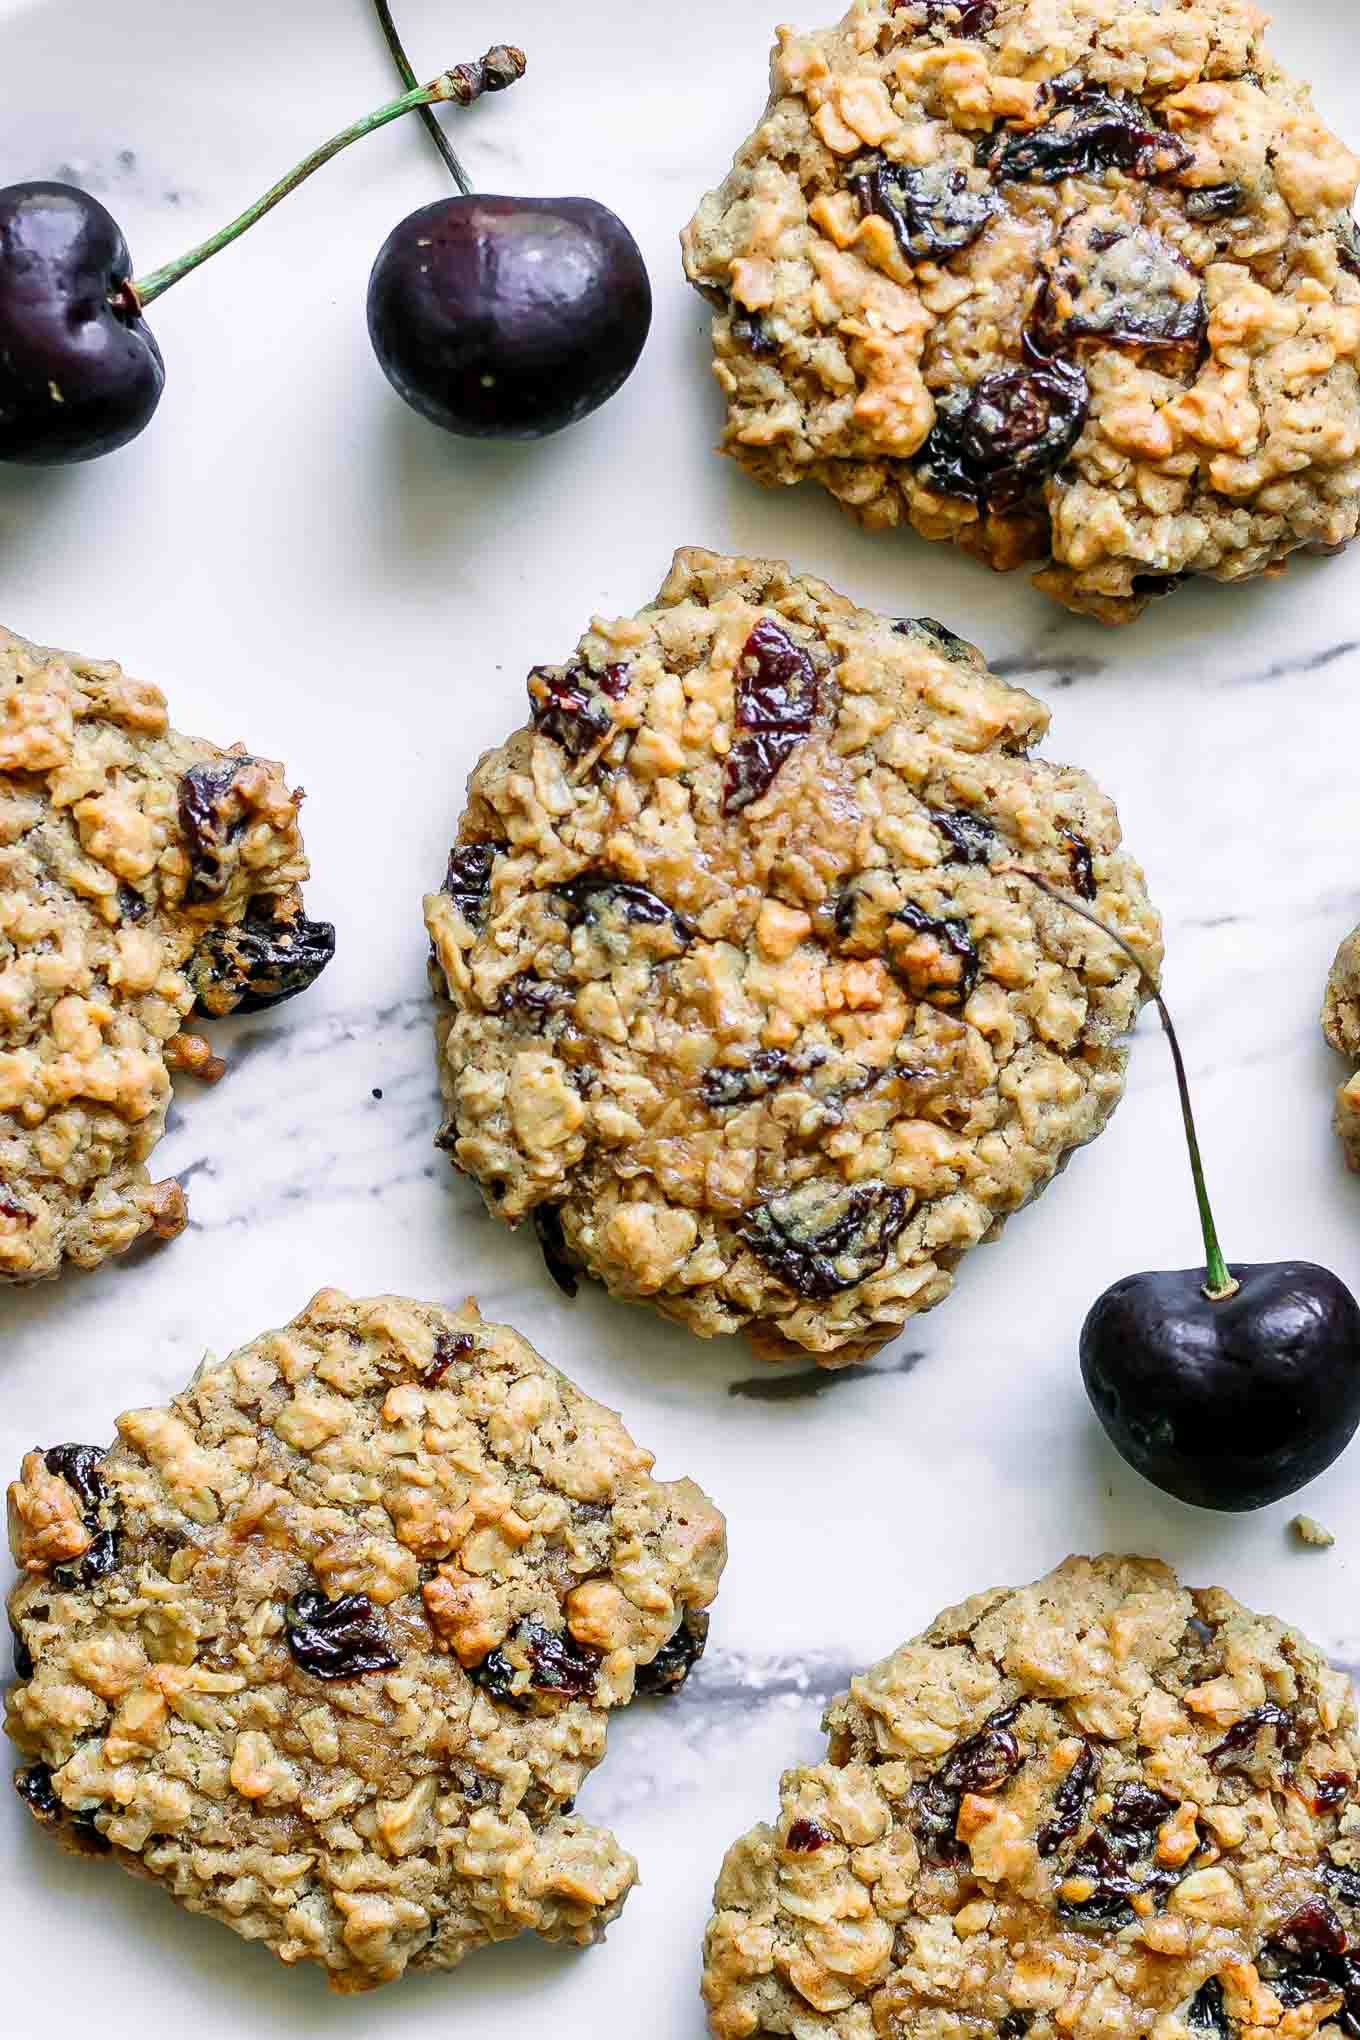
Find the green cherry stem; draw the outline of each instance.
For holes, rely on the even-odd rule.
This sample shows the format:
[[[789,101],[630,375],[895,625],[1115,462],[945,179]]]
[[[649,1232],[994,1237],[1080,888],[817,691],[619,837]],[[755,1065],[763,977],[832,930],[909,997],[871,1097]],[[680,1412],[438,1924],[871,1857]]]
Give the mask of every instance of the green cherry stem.
[[[1240,1286],[1228,1268],[1219,1243],[1208,1194],[1185,1066],[1176,1031],[1156,977],[1132,945],[1114,927],[1035,873],[1014,864],[1001,868],[1022,878],[1059,905],[1102,932],[1131,960],[1156,1007],[1171,1050],[1205,1250],[1206,1278],[1202,1288],[1207,1301],[1225,1301],[1237,1293]]]
[[[443,129],[429,107],[420,109],[420,118],[430,135],[463,196],[470,196],[474,187]],[[398,73],[408,89],[415,86],[417,79],[392,15],[388,0],[375,0],[377,16]]]
[[[132,308],[144,309],[190,273],[239,238],[323,166],[354,143],[411,112],[449,101],[466,107],[486,89],[499,89],[515,80],[510,76],[492,87],[484,76],[491,59],[502,54],[493,50],[481,64],[456,66],[424,86],[414,86],[400,97],[350,125],[316,149],[235,220],[184,255],[124,287],[121,294]]]
[[[514,46],[494,45],[477,64],[459,67],[470,87],[470,99],[505,89],[525,73],[526,61],[523,53]],[[428,106],[420,110],[420,117],[464,198],[473,194],[474,186],[439,121]],[[408,88],[416,84],[416,75],[394,20],[388,0],[374,0],[378,20],[399,75]]]

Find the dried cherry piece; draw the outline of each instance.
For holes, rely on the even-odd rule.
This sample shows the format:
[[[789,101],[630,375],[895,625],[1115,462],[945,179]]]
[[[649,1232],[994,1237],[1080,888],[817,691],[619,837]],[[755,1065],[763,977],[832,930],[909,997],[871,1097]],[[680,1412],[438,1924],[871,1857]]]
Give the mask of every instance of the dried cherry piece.
[[[892,627],[895,634],[911,637],[924,636],[946,657],[958,663],[975,664],[978,659],[974,647],[965,639],[932,617],[922,616],[911,618],[903,617],[895,620]]]
[[[770,332],[760,313],[733,310],[730,320],[730,333],[733,341],[757,358],[772,357],[779,352],[778,344]]]
[[[906,1222],[909,1209],[904,1193],[879,1182],[832,1188],[814,1181],[753,1209],[739,1229],[740,1237],[770,1271],[803,1299],[822,1302],[868,1278],[885,1264],[890,1250]]]
[[[104,1456],[103,1450],[87,1445],[68,1443],[48,1448],[44,1453],[44,1464],[47,1472],[66,1481],[83,1504],[88,1528],[96,1527],[90,1520],[106,1497],[106,1487],[97,1469]]]
[[[32,1652],[22,1632],[11,1622],[12,1645],[15,1676],[18,1681],[25,1682],[32,1678],[36,1667]]]
[[[785,760],[810,733],[819,704],[819,683],[811,657],[773,619],[763,618],[754,626],[743,649],[735,689],[734,721],[739,731],[725,762],[721,805],[723,814],[738,812],[763,796]]]
[[[1291,1746],[1296,1725],[1293,1713],[1272,1703],[1268,1703],[1250,1712],[1230,1728],[1223,1740],[1208,1753],[1208,1761],[1220,1769],[1248,1768],[1237,1760],[1255,1751],[1258,1736],[1262,1730],[1269,1730],[1286,1752]]]
[[[441,1331],[436,1337],[432,1362],[421,1376],[422,1386],[435,1387],[443,1380],[449,1369],[457,1360],[464,1357],[475,1348],[475,1341],[471,1334]]]
[[[808,1819],[800,1819],[791,1824],[788,1833],[786,1847],[790,1853],[815,1853],[834,1840],[832,1833],[818,1822]]]
[[[1194,161],[1194,149],[1171,131],[1155,123],[1138,100],[1116,96],[1083,81],[1078,73],[1067,73],[1048,87],[1058,110],[1043,127],[1028,133],[989,137],[985,157],[996,175],[1005,180],[1053,183],[1077,174],[1099,175],[1112,168],[1146,181],[1180,173]]]
[[[1055,277],[1046,288],[1038,317],[1048,340],[1056,347],[1071,339],[1091,338],[1146,348],[1199,347],[1205,338],[1208,315],[1204,293],[1189,267],[1166,241],[1150,230],[1103,227],[1078,221],[1067,237]],[[1060,315],[1055,308],[1057,298],[1064,304]]]
[[[480,926],[484,913],[495,859],[509,849],[507,842],[483,841],[455,845],[450,854],[446,877],[442,888],[472,927]]]
[[[677,943],[683,948],[693,940],[694,932],[686,920],[650,890],[638,884],[618,879],[605,873],[587,872],[574,879],[554,885],[553,891],[568,902],[568,926],[588,925],[596,928],[608,917],[620,920],[625,925],[660,927],[668,924]]]
[[[118,1560],[118,1541],[116,1532],[110,1529],[101,1529],[96,1532],[90,1545],[82,1556],[69,1566],[54,1568],[54,1578],[84,1587],[91,1586],[117,1568]]]
[[[578,1276],[582,1271],[582,1265],[574,1256],[566,1241],[559,1205],[541,1204],[534,1208],[531,1219],[547,1271],[558,1288],[569,1298],[575,1298],[579,1288]]]
[[[877,215],[890,223],[902,254],[908,262],[943,261],[973,244],[982,234],[999,208],[999,201],[989,186],[972,187],[967,170],[943,160],[918,168],[876,156],[855,166],[848,183],[865,216]]]
[[[1020,1710],[1020,1703],[995,1711],[975,1734],[961,1742],[929,1779],[911,1789],[913,1823],[923,1854],[930,1863],[947,1864],[965,1860],[968,1852],[955,1833],[963,1793],[989,1793],[1008,1781],[1024,1760],[1020,1745],[1011,1731]]]
[[[45,1824],[53,1824],[65,1818],[66,1810],[53,1785],[53,1773],[48,1765],[38,1762],[17,1771],[13,1777],[14,1788],[35,1819]]]
[[[334,958],[336,933],[334,925],[305,918],[300,894],[295,889],[284,895],[257,895],[249,901],[243,921],[233,926],[213,926],[206,931],[185,972],[195,992],[195,1010],[211,1017],[254,1013],[277,1006],[311,987]]]
[[[617,699],[627,690],[627,665],[610,665],[602,675],[579,661],[563,667],[541,666],[532,669],[527,682],[534,726],[575,759],[596,747],[613,728],[613,719],[602,695]]]
[[[117,892],[119,911],[122,919],[133,924],[137,924],[144,920],[148,911],[148,904],[142,895],[124,881],[120,880]]]
[[[1185,209],[1187,217],[1199,224],[1235,215],[1243,209],[1246,195],[1242,186],[1234,181],[1193,189],[1185,194]]]
[[[26,1228],[31,1228],[36,1221],[36,1215],[4,1194],[0,1194],[0,1215],[12,1220],[23,1223]]]
[[[1095,900],[1097,893],[1092,852],[1083,838],[1072,831],[1061,831],[1068,848],[1068,858],[1073,889],[1082,899]]]
[[[1089,412],[1090,389],[1080,364],[1042,353],[1028,333],[1025,337],[1025,365],[990,371],[968,391],[937,399],[937,418],[913,465],[935,492],[974,500],[983,509],[1009,509],[1060,469],[1079,438]]]
[[[957,917],[934,918],[910,901],[892,917],[894,925],[925,941],[897,941],[890,926],[887,959],[891,968],[904,980],[915,997],[945,1008],[963,1007],[975,986],[981,964],[966,923]]]
[[[1309,1781],[1312,1785],[1309,1801],[1314,1812],[1319,1814],[1330,1810],[1344,1801],[1352,1791],[1355,1781],[1349,1774],[1335,1770]]]
[[[508,1016],[522,1015],[538,1023],[544,1022],[572,1002],[573,994],[568,986],[557,981],[540,979],[531,972],[520,972],[502,986],[497,996],[495,1009],[497,1013]]]
[[[713,1065],[703,1072],[700,1088],[704,1104],[711,1110],[722,1110],[764,1097],[787,1082],[792,1072],[790,1058],[785,1052],[774,1049],[757,1050],[742,1066]]]
[[[468,1674],[490,1697],[521,1706],[529,1705],[533,1692],[568,1699],[589,1699],[595,1694],[601,1655],[577,1643],[569,1633],[555,1633],[531,1618],[520,1621],[509,1639],[527,1654],[530,1661],[529,1690],[518,1685],[520,1675],[501,1645]]]
[[[200,904],[222,897],[230,881],[230,864],[226,853],[245,831],[250,811],[235,789],[239,776],[258,762],[248,755],[236,755],[216,764],[205,763],[190,768],[180,780],[178,807],[180,825],[187,841],[191,876],[185,895],[186,904]]]
[[[669,1696],[679,1691],[705,1652],[711,1620],[705,1611],[687,1609],[678,1627],[654,1659],[647,1665],[638,1667],[635,1678],[635,1693],[640,1696],[654,1697]]]
[[[1337,1916],[1324,1899],[1316,1898],[1307,1902],[1286,1921],[1279,1931],[1277,1942],[1293,1953],[1315,1953],[1327,1956],[1342,1956],[1348,1951],[1348,1938]]]
[[[1342,1902],[1348,1906],[1360,1908],[1360,1871],[1353,1867],[1335,1864],[1329,1861],[1321,1865],[1321,1873],[1324,1880]]]
[[[1088,1741],[1084,1741],[1081,1751],[1055,1792],[1051,1820],[1037,1833],[1036,1844],[1039,1855],[1051,1855],[1077,1830],[1099,1774],[1098,1760],[1094,1746]]]
[[[1226,2010],[1222,1981],[1217,1975],[1206,1980],[1192,1999],[1186,2013],[1186,2022],[1192,2031],[1211,2036],[1216,2040],[1230,2040],[1232,2029]]]
[[[969,810],[949,811],[931,810],[930,820],[946,839],[950,849],[943,860],[945,864],[988,865],[996,846],[997,834],[995,827],[986,817]]]
[[[1023,2040],[1029,2030],[1033,2020],[1033,2013],[1021,2010],[1013,2010],[1002,2018],[997,2027],[998,2040]]]
[[[923,25],[928,27],[943,26],[955,37],[967,39],[979,37],[994,25],[996,14],[996,0],[915,0],[916,7],[924,12]],[[898,0],[898,5],[911,4],[911,0]]]
[[[1105,1824],[1107,1832],[1119,1837],[1141,1842],[1156,1835],[1161,1826],[1177,1811],[1178,1802],[1153,1788],[1134,1782],[1120,1785],[1112,1796],[1112,1807]]]
[[[367,1595],[358,1591],[332,1600],[317,1589],[303,1589],[286,1605],[285,1633],[289,1651],[300,1668],[323,1680],[343,1680],[396,1667],[400,1661],[383,1621]]]

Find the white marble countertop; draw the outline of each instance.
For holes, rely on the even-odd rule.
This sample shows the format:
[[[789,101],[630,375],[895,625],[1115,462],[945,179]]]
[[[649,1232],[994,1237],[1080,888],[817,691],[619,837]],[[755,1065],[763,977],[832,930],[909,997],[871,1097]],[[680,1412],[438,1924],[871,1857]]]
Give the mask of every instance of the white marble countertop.
[[[604,1947],[581,1957],[520,1943],[353,2006],[133,1882],[59,1856],[0,1793],[5,2026],[62,2040],[191,2030],[200,2040],[363,2031],[403,2037],[451,2015],[470,2031],[572,2040],[645,2028],[657,2040],[699,2040],[698,1945],[723,1847],[774,1806],[777,1770],[814,1752],[820,1703],[848,1674],[972,1588],[1034,1576],[1071,1549],[1141,1548],[1299,1622],[1344,1661],[1360,1663],[1360,1618],[1351,1601],[1360,1546],[1360,1443],[1305,1499],[1339,1540],[1325,1555],[1290,1541],[1290,1503],[1238,1521],[1168,1503],[1112,1455],[1082,1397],[1075,1344],[1086,1306],[1119,1273],[1192,1261],[1198,1240],[1166,1048],[1145,1019],[1125,1104],[1106,1136],[963,1271],[956,1296],[862,1373],[836,1378],[764,1374],[739,1343],[710,1347],[595,1292],[560,1300],[528,1236],[505,1237],[430,1147],[436,1117],[419,894],[439,878],[464,779],[479,751],[519,721],[528,666],[564,657],[591,612],[629,612],[654,593],[676,544],[781,554],[874,607],[936,614],[1053,704],[1052,754],[1087,766],[1114,795],[1168,929],[1167,986],[1184,1033],[1221,1232],[1232,1258],[1313,1257],[1360,1286],[1360,1179],[1348,1179],[1328,1127],[1336,1064],[1316,1021],[1332,950],[1360,914],[1355,757],[1360,683],[1360,557],[1297,566],[1279,583],[1186,590],[1122,636],[1063,616],[1027,588],[908,538],[864,536],[817,492],[763,493],[712,454],[719,408],[706,372],[705,309],[682,284],[674,237],[759,110],[774,0],[689,0],[680,8],[623,7],[618,0],[403,0],[399,11],[422,74],[509,36],[531,54],[525,84],[461,118],[463,152],[484,189],[587,192],[616,206],[644,244],[658,300],[651,345],[624,394],[581,428],[535,447],[481,448],[439,436],[399,405],[371,360],[362,313],[369,264],[396,219],[442,193],[440,165],[413,122],[368,142],[154,311],[170,387],[152,431],[112,462],[49,475],[0,470],[0,617],[28,636],[120,660],[166,687],[178,726],[281,756],[307,788],[312,911],[340,924],[338,960],[305,1002],[216,1032],[231,1072],[215,1091],[184,1083],[156,1166],[186,1182],[193,1224],[174,1246],[0,1301],[0,1471],[36,1442],[108,1436],[116,1412],[173,1393],[198,1361],[286,1319],[322,1284],[456,1299],[470,1290],[625,1416],[668,1474],[692,1472],[727,1510],[733,1552],[708,1658],[682,1701],[616,1721],[613,1753],[582,1801],[641,1858],[643,1883]],[[145,268],[217,225],[323,135],[389,94],[390,74],[366,1],[0,0],[0,178],[70,175],[106,197]],[[1353,141],[1360,69],[1349,0],[1279,0],[1277,45]]]

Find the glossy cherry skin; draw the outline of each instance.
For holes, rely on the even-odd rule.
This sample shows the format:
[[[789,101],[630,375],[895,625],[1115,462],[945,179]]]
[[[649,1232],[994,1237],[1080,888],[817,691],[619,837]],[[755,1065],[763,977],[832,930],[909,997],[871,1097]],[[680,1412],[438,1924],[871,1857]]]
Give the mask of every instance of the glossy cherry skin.
[[[640,250],[623,222],[604,206],[585,198],[533,199],[478,194],[436,202],[402,221],[385,242],[372,271],[368,295],[368,327],[377,358],[393,387],[420,414],[453,434],[477,438],[533,439],[550,435],[588,415],[613,396],[634,369],[649,333],[652,305],[650,283]]]
[[[127,246],[118,224],[96,198],[74,187],[54,182],[29,182],[0,189],[0,461],[32,465],[57,465],[93,459],[125,445],[144,429],[157,408],[164,386],[164,366],[157,343],[126,290],[132,271]]]
[[[1186,1502],[1221,1511],[1256,1510],[1293,1492],[1331,1466],[1360,1425],[1360,1305],[1338,1278],[1315,1264],[1294,1261],[1232,1267],[1240,1288],[1230,1299],[1211,1303],[1202,1293],[1203,1269],[1138,1274],[1116,1283],[1097,1300],[1082,1329],[1080,1366],[1096,1414],[1122,1457],[1154,1485]]]

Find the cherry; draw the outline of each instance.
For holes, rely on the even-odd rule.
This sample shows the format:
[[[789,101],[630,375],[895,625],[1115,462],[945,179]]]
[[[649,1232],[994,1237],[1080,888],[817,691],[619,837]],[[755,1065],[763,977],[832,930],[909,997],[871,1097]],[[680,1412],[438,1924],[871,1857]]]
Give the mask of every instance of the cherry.
[[[1110,937],[1134,962],[1154,999],[1171,1049],[1205,1248],[1204,1268],[1140,1273],[1116,1282],[1097,1299],[1082,1328],[1080,1351],[1083,1381],[1098,1418],[1120,1455],[1150,1482],[1181,1500],[1218,1511],[1253,1511],[1292,1493],[1333,1464],[1360,1426],[1360,1306],[1348,1288],[1331,1272],[1305,1260],[1227,1265],[1211,1213],[1182,1053],[1160,987],[1138,954],[1112,927],[1032,873],[1022,872],[1029,882]]]
[[[156,411],[165,384],[162,355],[142,313],[157,297],[231,243],[345,147],[408,113],[450,100],[464,106],[493,85],[483,76],[488,61],[460,66],[422,87],[413,81],[403,96],[342,131],[316,150],[242,215],[186,255],[135,282],[126,241],[116,222],[99,200],[71,185],[34,180],[0,189],[0,461],[27,465],[57,465],[94,459],[126,445],[144,429]],[[513,82],[508,72],[497,83]]]
[[[428,124],[459,187],[459,195],[424,207],[397,225],[377,256],[368,288],[368,324],[375,355],[393,388],[420,415],[457,436],[527,440],[548,436],[594,412],[618,391],[637,365],[650,329],[653,296],[643,256],[625,224],[604,205],[584,197],[531,198],[473,193],[464,169],[431,115]],[[414,76],[385,0],[374,2],[402,79]],[[495,68],[484,89],[497,89]]]

